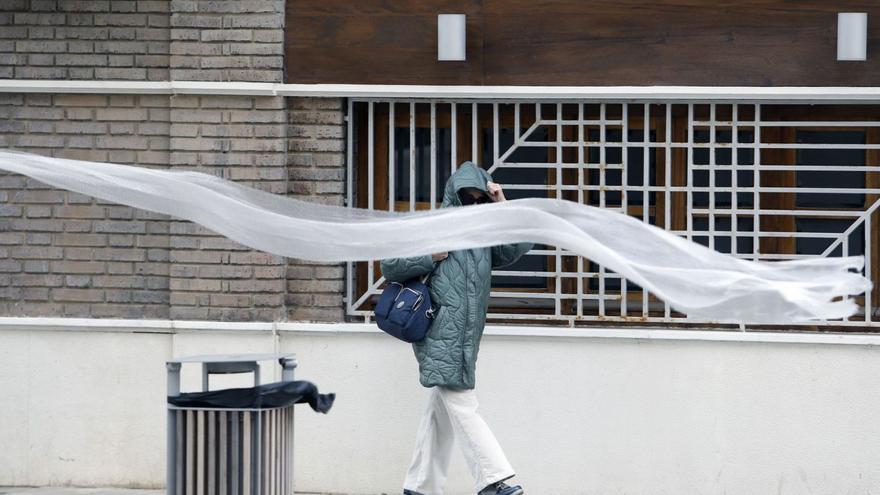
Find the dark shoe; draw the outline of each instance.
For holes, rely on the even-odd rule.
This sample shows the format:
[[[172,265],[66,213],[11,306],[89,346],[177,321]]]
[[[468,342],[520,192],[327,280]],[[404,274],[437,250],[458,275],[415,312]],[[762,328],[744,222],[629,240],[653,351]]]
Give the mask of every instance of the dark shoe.
[[[403,491],[403,495],[420,495],[422,494],[405,489]]]
[[[524,492],[520,485],[513,486],[509,486],[503,482],[499,482],[488,486],[479,492],[478,495],[523,495]]]

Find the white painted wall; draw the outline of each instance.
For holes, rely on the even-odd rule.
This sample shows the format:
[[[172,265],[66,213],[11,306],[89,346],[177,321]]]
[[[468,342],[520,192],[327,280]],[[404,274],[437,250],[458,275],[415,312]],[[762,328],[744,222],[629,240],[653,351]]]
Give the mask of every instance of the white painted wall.
[[[483,414],[496,433],[529,494],[857,494],[880,493],[880,337],[840,338],[837,343],[808,343],[812,337],[801,337],[799,343],[737,342],[737,334],[724,335],[729,341],[676,340],[701,334],[651,333],[652,339],[630,339],[625,332],[606,330],[603,336],[555,337],[490,335],[485,338],[478,367],[478,393]],[[337,403],[329,415],[314,414],[305,406],[298,406],[296,422],[296,483],[298,491],[364,494],[399,493],[427,392],[418,385],[416,364],[409,347],[380,333],[358,332],[271,331],[272,325],[244,325],[240,331],[177,330],[159,325],[134,333],[108,328],[102,331],[27,328],[6,323],[0,324],[0,485],[42,485],[46,484],[160,486],[164,484],[164,360],[173,355],[225,352],[295,351],[300,362],[298,378],[314,380],[322,390],[338,393]],[[474,493],[462,460],[454,459],[447,494]],[[184,373],[186,389],[199,385],[197,369]],[[309,325],[283,324],[275,328],[316,329]]]

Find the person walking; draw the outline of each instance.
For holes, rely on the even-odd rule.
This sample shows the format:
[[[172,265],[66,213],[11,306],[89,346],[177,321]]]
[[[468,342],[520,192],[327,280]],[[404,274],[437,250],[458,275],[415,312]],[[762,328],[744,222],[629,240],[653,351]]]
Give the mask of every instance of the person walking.
[[[474,479],[477,495],[524,495],[522,486],[510,486],[506,483],[515,473],[497,440],[484,420],[477,412],[478,403],[475,393],[475,366],[488,309],[492,269],[512,264],[533,247],[532,243],[523,242],[489,247],[461,250],[414,257],[384,259],[380,263],[382,273],[388,281],[401,282],[433,272],[430,281],[430,296],[436,308],[434,320],[425,339],[412,345],[419,365],[420,384],[431,389],[429,401],[418,430],[415,449],[404,483],[404,495],[440,495],[443,491],[454,444],[458,443]],[[502,186],[493,182],[490,173],[471,162],[464,162],[446,183],[441,207],[458,207],[505,200]]]

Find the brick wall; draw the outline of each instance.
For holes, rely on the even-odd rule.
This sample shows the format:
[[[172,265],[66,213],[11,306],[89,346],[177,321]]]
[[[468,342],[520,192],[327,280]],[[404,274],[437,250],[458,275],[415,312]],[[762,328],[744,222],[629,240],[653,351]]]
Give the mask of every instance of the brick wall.
[[[283,82],[283,50],[284,0],[228,0],[224,1],[208,0],[173,0],[170,19],[171,31],[171,79],[178,80]]]
[[[286,160],[287,110],[284,97],[264,97],[176,96],[171,99],[171,144],[170,163],[173,169],[190,169],[221,176],[271,193],[284,194],[287,188]],[[177,319],[265,320],[283,320],[285,315],[285,258],[252,250],[190,222],[171,222],[171,317]]]
[[[336,98],[292,98],[289,103],[288,154],[289,185],[288,194],[295,198],[340,206],[344,204],[345,184],[345,133],[343,100]],[[321,264],[291,259],[288,264],[287,290],[288,318],[294,320],[338,321],[343,319],[344,264]]]
[[[337,321],[343,319],[343,266],[288,259],[252,250],[195,224],[54,189],[16,174],[1,174],[0,187],[0,314],[22,316],[72,316],[260,321],[284,320]],[[308,200],[343,205],[345,183],[343,101],[338,99],[263,97],[0,94],[0,146],[57,156],[212,173],[265,191]]]
[[[160,215],[100,201],[87,196],[51,188],[19,175],[5,174],[0,176],[0,309],[4,315],[36,315],[157,318],[168,318],[169,235],[167,219]],[[41,94],[0,94],[0,145],[52,156],[164,167],[167,163],[169,141],[168,98],[152,96],[55,95]]]
[[[167,80],[169,76],[169,19],[171,2],[160,0],[155,1],[127,0],[1,0],[0,5],[0,78],[61,79]]]
[[[283,82],[283,42],[284,0],[1,0],[0,5],[0,78],[37,79],[186,80]]]
[[[298,320],[340,321],[343,317],[343,266],[286,259],[249,249],[193,223],[133,209],[50,188],[21,176],[0,173],[0,315],[198,319],[247,321]],[[184,95],[166,96],[0,94],[0,145],[49,155],[210,173],[273,193],[342,205],[345,185],[343,99]],[[3,0],[0,4],[0,78],[176,80],[283,82],[284,0],[94,0]]]

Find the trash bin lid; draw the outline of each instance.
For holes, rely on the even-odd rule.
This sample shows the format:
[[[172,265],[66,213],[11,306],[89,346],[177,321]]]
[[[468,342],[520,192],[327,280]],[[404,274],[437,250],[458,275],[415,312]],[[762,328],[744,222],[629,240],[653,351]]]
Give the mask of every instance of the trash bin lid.
[[[251,354],[220,354],[202,355],[186,356],[174,358],[167,361],[169,363],[243,363],[263,361],[276,360],[295,357],[295,353],[255,353]]]

